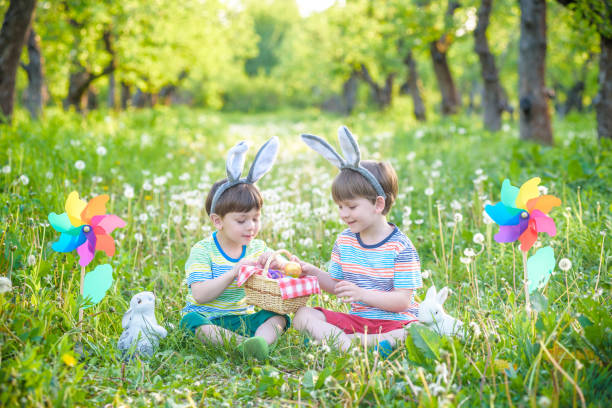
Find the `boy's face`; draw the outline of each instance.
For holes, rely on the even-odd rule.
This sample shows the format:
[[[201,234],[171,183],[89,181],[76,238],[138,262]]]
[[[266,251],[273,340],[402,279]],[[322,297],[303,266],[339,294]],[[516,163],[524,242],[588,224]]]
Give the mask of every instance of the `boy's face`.
[[[337,203],[340,217],[345,224],[350,228],[351,232],[356,233],[362,232],[367,229],[377,220],[377,216],[380,216],[384,207],[384,200],[380,196],[374,204],[368,199],[360,197],[343,201]],[[382,199],[382,209],[380,206],[379,199]]]
[[[247,212],[233,212],[227,213],[223,218],[215,214],[211,217],[216,228],[226,238],[239,245],[248,245],[260,230],[260,210],[256,209],[253,209]]]

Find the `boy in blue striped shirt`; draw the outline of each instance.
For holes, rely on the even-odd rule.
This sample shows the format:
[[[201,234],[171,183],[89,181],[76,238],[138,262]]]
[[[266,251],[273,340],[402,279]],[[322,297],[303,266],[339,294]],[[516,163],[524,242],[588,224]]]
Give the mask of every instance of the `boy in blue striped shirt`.
[[[180,326],[194,333],[203,343],[220,344],[227,339],[235,338],[240,352],[247,358],[265,359],[269,353],[268,345],[273,343],[290,324],[289,316],[262,310],[255,313],[252,305],[246,304],[244,288],[235,285],[240,266],[244,264],[257,264],[257,259],[269,250],[264,242],[255,238],[260,229],[260,212],[264,201],[254,182],[268,170],[275,158],[278,141],[273,137],[259,152],[247,177],[241,180],[240,176],[247,144],[237,144],[230,152],[227,162],[228,179],[220,180],[213,185],[206,199],[206,210],[216,230],[211,236],[195,244],[186,263],[186,283],[189,289]]]
[[[338,206],[340,218],[349,227],[337,236],[332,252],[329,270],[325,272],[308,263],[302,263],[303,274],[317,276],[320,286],[328,292],[334,294],[344,302],[350,302],[351,308],[348,314],[320,308],[303,307],[296,312],[293,321],[294,328],[308,334],[316,340],[335,339],[340,349],[347,350],[355,337],[368,346],[379,345],[386,353],[399,341],[405,338],[404,326],[416,321],[418,304],[414,302],[413,290],[422,287],[419,257],[410,240],[394,225],[387,221],[386,216],[394,203],[398,190],[397,175],[389,163],[365,161],[359,164],[360,171],[349,168],[342,168],[332,185],[332,196]],[[369,172],[368,178],[363,176],[363,171]]]

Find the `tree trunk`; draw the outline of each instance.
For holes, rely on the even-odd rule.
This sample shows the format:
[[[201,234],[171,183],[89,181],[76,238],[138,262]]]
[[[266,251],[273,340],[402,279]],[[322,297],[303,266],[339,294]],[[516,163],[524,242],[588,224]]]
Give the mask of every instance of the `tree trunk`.
[[[553,141],[548,102],[548,91],[545,86],[546,44],[546,0],[520,0],[521,18],[521,31],[519,47],[519,86],[520,120],[520,139],[536,141],[543,144],[551,145]]]
[[[583,112],[583,95],[585,87],[585,83],[583,79],[578,79],[566,94],[566,99],[564,104],[560,106],[560,111],[559,113],[563,116],[567,115],[570,111],[574,109],[579,112]]]
[[[596,107],[598,139],[606,138],[612,139],[612,38],[607,37],[600,33],[600,39],[601,49],[598,80],[599,86]]]
[[[345,114],[348,115],[352,112],[356,104],[357,97],[358,79],[358,72],[352,70],[350,77],[344,82],[343,86],[342,99],[344,107]]]
[[[32,27],[28,37],[27,46],[29,61],[27,65],[22,63],[22,68],[26,71],[28,78],[28,85],[24,92],[23,97],[24,104],[30,113],[31,118],[36,119],[42,115],[43,107],[46,97],[46,91],[44,83],[44,59],[41,54],[40,39]]]
[[[500,91],[501,85],[499,79],[499,75],[494,56],[490,51],[486,34],[489,22],[493,0],[482,0],[481,5],[477,12],[478,20],[474,33],[475,43],[475,51],[478,55],[481,67],[481,71],[484,87],[482,101],[484,126],[489,130],[496,131],[501,128],[501,115],[507,102],[501,99],[505,93]]]
[[[460,105],[460,98],[449,68],[446,56],[448,45],[446,42],[446,36],[443,36],[440,40],[431,42],[430,45],[430,50],[434,71],[440,90],[442,97],[442,112],[444,115],[457,113]]]
[[[105,46],[106,51],[111,55],[111,60],[108,65],[112,68],[109,73],[108,100],[108,105],[110,109],[114,109],[116,106],[116,88],[114,72],[117,66],[117,58],[116,53],[114,49],[113,36],[111,30],[107,28],[103,35],[103,39]]]
[[[16,79],[21,53],[31,27],[36,5],[36,0],[11,0],[5,15],[0,34],[0,122],[11,122],[14,105]]]
[[[123,82],[121,82],[121,92],[120,96],[121,102],[121,108],[122,110],[126,110],[128,106],[128,102],[129,102],[131,96],[130,87],[127,83]]]
[[[388,74],[385,80],[385,85],[381,87],[381,86],[374,81],[369,72],[366,66],[363,63],[361,66],[361,71],[360,75],[370,86],[375,101],[380,109],[383,109],[387,107],[391,104],[392,96],[392,90],[394,78],[396,74],[392,73]]]
[[[413,57],[412,50],[409,50],[403,61],[407,68],[408,74],[406,81],[400,88],[400,92],[406,94],[410,94],[413,102],[413,111],[417,120],[422,121],[426,121],[426,115],[425,108],[421,92],[422,88],[416,67],[416,63]]]

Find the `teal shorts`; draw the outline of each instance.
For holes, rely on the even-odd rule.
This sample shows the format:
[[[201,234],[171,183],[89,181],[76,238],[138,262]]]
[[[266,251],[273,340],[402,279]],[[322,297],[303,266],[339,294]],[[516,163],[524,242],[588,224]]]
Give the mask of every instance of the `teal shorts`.
[[[179,324],[182,329],[188,330],[194,334],[196,329],[203,325],[216,325],[246,337],[253,337],[257,329],[265,322],[269,319],[275,316],[280,316],[284,317],[286,322],[284,332],[289,328],[291,321],[289,315],[280,315],[276,313],[264,310],[261,310],[253,314],[227,315],[211,319],[197,312],[191,312],[183,316]]]

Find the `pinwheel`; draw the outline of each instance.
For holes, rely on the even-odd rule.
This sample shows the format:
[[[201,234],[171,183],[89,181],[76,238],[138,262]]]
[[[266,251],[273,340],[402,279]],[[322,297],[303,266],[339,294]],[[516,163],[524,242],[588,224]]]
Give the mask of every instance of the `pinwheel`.
[[[556,235],[556,227],[553,219],[547,215],[553,207],[562,205],[560,199],[551,195],[540,195],[538,188],[541,179],[536,177],[527,181],[519,188],[512,186],[508,179],[503,181],[501,193],[501,201],[494,205],[487,205],[484,210],[501,228],[494,238],[499,243],[513,242],[518,239],[521,243],[521,250],[526,253],[536,241],[538,232],[544,232],[551,236]]]
[[[79,256],[79,264],[83,267],[87,266],[92,260],[96,250],[102,250],[109,256],[113,256],[115,252],[115,244],[113,239],[110,235],[114,230],[125,226],[125,222],[116,215],[106,214],[106,203],[109,199],[108,195],[103,194],[92,198],[88,203],[81,199],[75,190],[69,194],[65,204],[65,212],[61,214],[51,213],[48,217],[51,226],[57,231],[61,233],[59,240],[51,246],[56,252],[72,252],[75,248]]]

